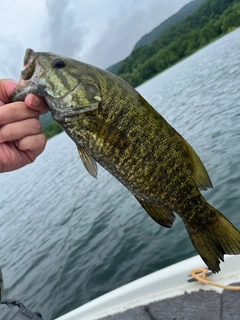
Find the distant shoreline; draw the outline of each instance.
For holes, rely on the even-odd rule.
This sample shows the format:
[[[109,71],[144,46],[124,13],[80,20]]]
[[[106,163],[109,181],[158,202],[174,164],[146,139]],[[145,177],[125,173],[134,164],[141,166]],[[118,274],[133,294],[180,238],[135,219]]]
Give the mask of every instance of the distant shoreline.
[[[197,50],[192,53],[188,55],[183,57],[179,60],[170,66],[163,70],[155,74],[151,77],[150,78],[143,81],[139,86],[150,80],[156,76],[157,76],[163,72],[167,71],[167,70],[176,65],[187,58],[196,53],[205,47],[209,45],[217,40],[234,31],[238,29],[240,29],[240,27],[237,27],[232,30],[223,34],[219,35],[215,38],[209,41],[209,43],[207,43],[198,48]]]

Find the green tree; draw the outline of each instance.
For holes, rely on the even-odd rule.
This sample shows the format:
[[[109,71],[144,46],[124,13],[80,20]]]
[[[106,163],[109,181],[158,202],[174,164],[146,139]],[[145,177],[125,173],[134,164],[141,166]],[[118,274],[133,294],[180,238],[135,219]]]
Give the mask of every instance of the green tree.
[[[203,27],[200,31],[200,44],[202,45],[208,43],[209,41],[217,36],[217,34],[213,28],[208,24],[207,25]]]

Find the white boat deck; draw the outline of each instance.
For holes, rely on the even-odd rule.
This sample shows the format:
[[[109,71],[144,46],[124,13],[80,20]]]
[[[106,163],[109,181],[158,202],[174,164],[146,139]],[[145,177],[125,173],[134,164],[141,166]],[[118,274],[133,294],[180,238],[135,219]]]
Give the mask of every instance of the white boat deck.
[[[240,320],[240,291],[235,291],[225,290],[196,282],[188,282],[188,275],[192,270],[205,267],[199,256],[196,256],[151,274],[128,284],[104,295],[62,316],[55,320],[163,320]],[[240,255],[236,256],[225,256],[225,263],[221,263],[221,271],[217,274],[211,275],[211,281],[224,285],[235,284],[240,285]]]

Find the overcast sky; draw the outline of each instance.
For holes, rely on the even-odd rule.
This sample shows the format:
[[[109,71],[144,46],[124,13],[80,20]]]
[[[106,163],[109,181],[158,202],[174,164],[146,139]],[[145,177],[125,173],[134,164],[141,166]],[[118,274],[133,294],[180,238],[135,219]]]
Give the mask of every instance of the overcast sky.
[[[123,59],[130,54],[135,44],[139,39],[190,1],[191,0],[33,0],[9,0],[0,2],[0,78],[6,77],[19,78],[23,59],[26,48],[31,48],[37,51],[47,51],[57,53],[101,67],[105,68]]]

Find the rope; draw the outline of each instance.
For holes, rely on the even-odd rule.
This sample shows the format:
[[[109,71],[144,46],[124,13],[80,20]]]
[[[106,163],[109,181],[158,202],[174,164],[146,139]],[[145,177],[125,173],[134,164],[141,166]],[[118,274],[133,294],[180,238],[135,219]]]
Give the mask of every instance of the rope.
[[[210,278],[206,276],[208,269],[204,268],[200,268],[192,271],[189,276],[192,277],[198,281],[202,283],[207,284],[221,288],[229,290],[240,290],[240,286],[227,286],[219,284],[216,283],[208,280]]]

